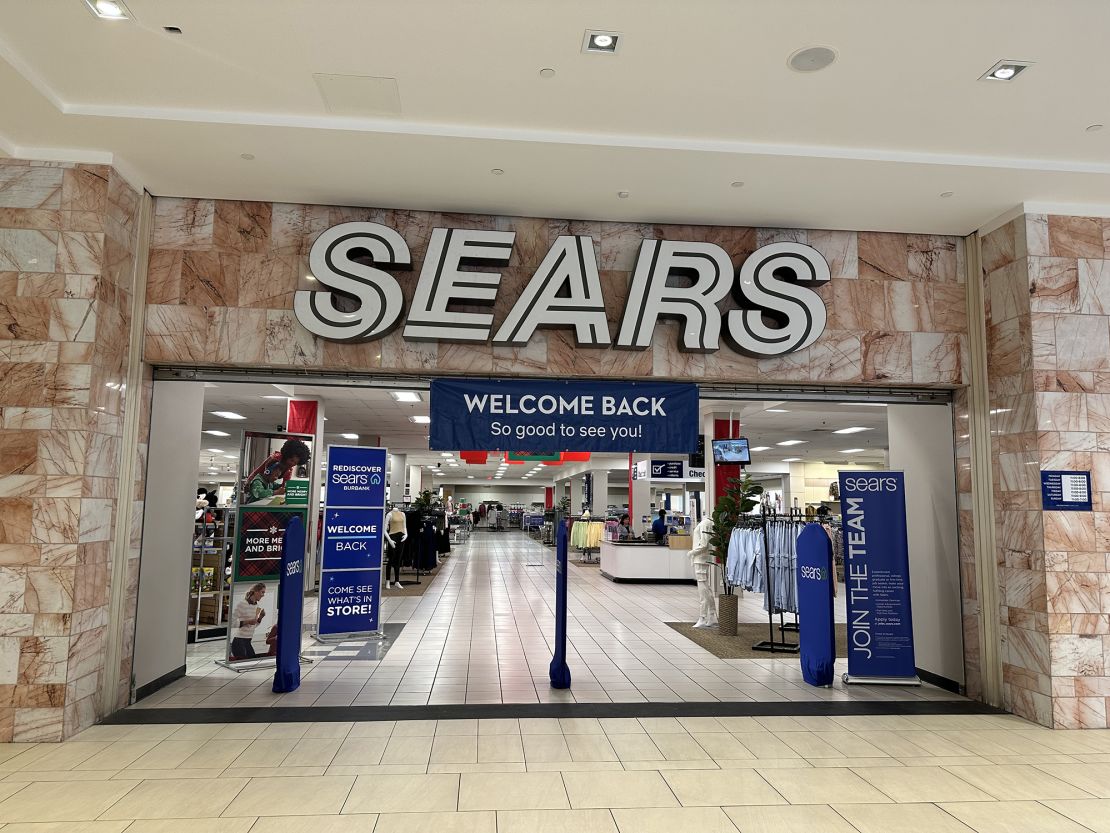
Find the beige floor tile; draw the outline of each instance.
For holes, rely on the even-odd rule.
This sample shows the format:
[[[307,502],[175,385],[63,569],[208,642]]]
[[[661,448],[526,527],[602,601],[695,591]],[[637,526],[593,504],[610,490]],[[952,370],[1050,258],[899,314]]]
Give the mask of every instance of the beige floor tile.
[[[626,734],[644,734],[646,732],[639,720],[632,718],[603,718],[598,721],[607,735]]]
[[[202,746],[184,760],[175,769],[222,769],[228,767],[241,755],[248,750],[255,741],[250,739],[228,739],[217,738],[204,741]],[[273,766],[281,763],[279,759],[270,761]]]
[[[662,753],[646,733],[630,734],[613,734],[607,735],[610,744],[619,759],[643,761],[652,760],[665,760]]]
[[[437,735],[433,742],[430,759],[430,764],[474,764],[478,762],[478,736],[474,735]],[[440,725],[450,722],[455,721],[442,721]]]
[[[564,737],[560,734],[543,734],[537,735],[525,734],[521,736],[526,763],[568,761],[572,760],[568,746]]]
[[[388,741],[381,759],[381,764],[429,764],[433,740],[433,736],[401,736],[393,735]]]
[[[493,719],[480,719],[478,722],[478,735],[486,735],[521,734],[520,724],[518,719],[512,718],[495,718]]]
[[[458,808],[459,785],[460,776],[456,774],[403,774],[399,775],[386,774],[382,775],[359,775],[343,809],[343,813],[407,813],[453,811]]]
[[[816,768],[829,768],[834,767],[851,768],[874,767],[905,767],[901,762],[888,756],[874,758],[819,758],[809,759],[809,763]]]
[[[813,733],[808,731],[790,731],[788,732],[776,732],[774,736],[799,755],[807,759],[846,757],[846,755],[833,745],[823,740]]]
[[[574,809],[605,808],[630,808],[675,807],[679,804],[659,772],[645,771],[641,772],[564,772],[563,778],[571,805]]]
[[[713,770],[724,769],[717,762],[709,759],[702,760],[681,760],[669,761],[665,760],[631,761],[621,761],[620,765],[626,770],[630,771],[645,770],[668,771],[689,770]]]
[[[35,822],[8,824],[2,829],[16,833],[123,833],[132,822],[128,821],[87,821],[83,822]]]
[[[813,764],[801,758],[794,758],[778,759],[768,758],[766,759],[722,759],[714,762],[722,769],[754,769],[758,770],[769,769],[802,769],[813,768]]]
[[[690,736],[705,750],[710,757],[718,760],[755,759],[754,754],[732,735],[725,732],[702,733],[698,732]]]
[[[108,780],[122,771],[102,770],[59,770],[55,771],[19,771],[6,774],[3,779],[4,784],[19,784],[40,781],[91,781]],[[0,798],[4,798],[15,790],[0,790]],[[132,780],[137,780],[134,776],[130,776]]]
[[[1011,801],[1054,799],[1075,799],[1092,798],[1091,794],[1077,787],[1067,783],[1035,767],[1026,765],[1011,765],[997,766],[986,766],[946,767],[948,771],[997,799]]]
[[[897,759],[902,765],[912,767],[919,767],[923,766],[932,767],[963,766],[992,765],[988,759],[975,756],[932,756],[928,757],[907,757]]]
[[[801,757],[799,754],[773,734],[769,732],[745,732],[743,733],[733,733],[734,737],[757,758],[782,759]]]
[[[245,816],[322,815],[340,813],[355,781],[356,776],[316,776],[273,778],[252,778],[247,786],[239,793],[222,814],[224,816]]]
[[[1085,799],[1081,800],[1051,800],[1039,802],[1088,828],[1095,833],[1110,833],[1110,799]]]
[[[528,771],[527,764],[520,762],[506,762],[502,763],[430,763],[426,771],[431,774],[436,773],[501,773],[524,772]]]
[[[598,719],[594,718],[560,718],[559,722],[563,735],[582,734],[605,734]]]
[[[709,760],[710,756],[690,735],[683,733],[658,733],[649,735],[666,760]]]
[[[687,730],[676,718],[668,717],[662,718],[640,718],[639,721],[646,732],[651,735],[667,733],[676,733],[687,734]]]
[[[456,720],[443,720],[438,722],[435,731],[435,736],[476,736],[478,733],[478,719],[458,719]]]
[[[313,722],[303,737],[311,739],[344,739],[349,733],[353,726],[353,722]]]
[[[18,764],[22,758],[22,764],[12,768],[25,771],[68,770],[74,768],[114,745],[114,741],[97,741],[93,742],[75,742],[38,746],[37,754],[23,758],[23,756],[11,759],[11,764]]]
[[[718,733],[727,731],[716,718],[710,717],[683,717],[678,719],[679,723],[691,734],[700,733]]]
[[[332,775],[367,775],[396,774],[425,774],[430,767],[422,765],[342,765],[338,766],[334,765],[327,767],[323,774]]]
[[[912,804],[896,805],[862,804],[847,805],[837,804],[833,808],[861,833],[972,833],[970,828],[932,804]]]
[[[247,784],[249,779],[229,777],[218,779],[171,779],[144,781],[111,806],[101,817],[105,819],[184,819],[220,816],[228,805]]]
[[[252,830],[256,821],[255,817],[235,818],[209,818],[137,820],[125,829],[130,833],[247,833]],[[322,833],[317,828],[312,833]]]
[[[477,739],[477,748],[478,762],[487,763],[524,762],[525,759],[521,736],[517,734],[491,734],[487,735],[479,735]]]
[[[227,740],[247,739],[252,740],[257,738],[269,727],[269,723],[232,723],[226,725],[216,734],[210,737],[218,737]],[[179,731],[174,734],[171,739],[177,740],[183,732]]]
[[[1059,764],[1041,765],[1036,768],[1041,770],[1068,784],[1079,788],[1093,796],[1100,798],[1110,798],[1110,763],[1096,764]]]
[[[563,731],[558,718],[520,718],[519,723],[521,734],[544,735],[562,735]]]
[[[118,770],[127,766],[148,752],[156,746],[159,741],[132,741],[123,740],[112,743],[106,748],[78,764],[74,770]]]
[[[616,833],[616,827],[611,813],[607,810],[527,810],[523,811],[497,811],[497,833]]]
[[[742,833],[857,833],[856,829],[829,807],[824,805],[785,805],[781,806],[755,806],[723,807],[725,812]]]
[[[669,771],[662,774],[674,794],[683,806],[769,805],[786,804],[785,799],[757,772],[750,770],[726,770],[709,775],[700,771]]]
[[[676,831],[697,831],[697,833],[736,833],[737,829],[727,815],[718,807],[686,807],[682,808],[640,809],[613,809],[613,815],[620,833],[676,833]]]
[[[762,725],[758,723],[754,717],[718,717],[717,720],[725,730],[731,733],[747,733],[762,732],[766,731]]]
[[[217,778],[223,774],[224,769],[125,769],[119,771],[111,776],[111,780],[115,781],[126,780],[165,780],[169,779],[198,780]]]
[[[814,732],[812,736],[827,744],[845,757],[855,757],[862,758],[890,756],[886,752],[852,732],[843,731],[839,732]]]
[[[312,727],[313,723],[309,722],[288,722],[284,723],[272,723],[259,735],[259,739],[300,739]]]
[[[1033,801],[1008,801],[985,803],[980,802],[964,803],[948,803],[940,805],[943,810],[963,822],[978,833],[1090,833],[1086,828],[1045,806]]]
[[[379,816],[375,814],[361,814],[357,815],[328,815],[306,816],[260,817],[250,829],[250,833],[323,833],[371,833]]]
[[[570,808],[560,773],[529,772],[513,774],[462,774],[458,805],[461,811],[472,810],[537,810]]]
[[[371,766],[380,764],[388,741],[387,737],[363,736],[356,737],[351,734],[343,741],[331,763],[331,766]]]
[[[916,745],[907,737],[907,733],[883,730],[856,732],[857,737],[875,747],[885,754],[895,757],[921,757],[929,754],[926,750]]]
[[[393,729],[391,737],[432,737],[436,732],[437,724],[437,720],[413,720],[409,721],[397,721]]]
[[[62,822],[94,820],[138,785],[139,781],[93,781],[72,783],[59,790],[57,783],[32,783],[0,802],[0,818],[6,822]]]
[[[132,727],[132,731],[128,732],[126,736],[127,740],[165,740],[183,728],[184,724],[146,724]]]
[[[250,741],[244,751],[228,765],[233,770],[278,766],[285,757],[291,752],[298,742],[299,738],[287,737],[266,739],[262,738]]]
[[[496,814],[490,810],[481,812],[439,812],[388,814],[380,815],[373,833],[496,833]]]
[[[252,778],[279,778],[302,777],[316,777],[328,774],[339,774],[337,773],[327,773],[328,767],[324,766],[282,766],[253,768],[243,771]],[[230,770],[226,771],[233,775],[240,774]]]
[[[950,802],[991,801],[993,797],[958,775],[938,767],[875,767],[859,769],[856,774],[899,803],[927,802],[931,803]],[[975,767],[968,769],[990,769]]]
[[[566,735],[565,740],[573,761],[618,761],[618,755],[605,734],[591,734],[589,735]]]
[[[851,771],[840,768],[820,769],[811,768],[802,770],[759,770],[760,774],[791,804],[829,804],[834,802],[851,803],[887,803],[891,799]]]
[[[355,722],[352,726],[347,738],[388,738],[392,733],[395,727],[395,721],[370,721],[368,722]]]
[[[310,738],[306,736],[300,740],[286,758],[280,762],[280,767],[329,766],[338,751],[343,741],[339,738]]]

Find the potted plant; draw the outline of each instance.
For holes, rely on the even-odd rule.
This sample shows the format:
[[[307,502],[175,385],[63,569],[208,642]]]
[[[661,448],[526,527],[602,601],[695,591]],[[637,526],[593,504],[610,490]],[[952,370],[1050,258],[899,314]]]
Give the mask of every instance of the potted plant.
[[[709,537],[710,549],[721,570],[724,583],[724,593],[719,596],[719,634],[724,635],[737,635],[738,598],[734,593],[734,587],[729,583],[725,568],[732,532],[740,522],[742,516],[747,514],[758,505],[759,497],[764,491],[763,487],[753,482],[750,475],[744,474],[742,478],[731,478],[726,483],[724,493],[718,497],[712,513],[712,530]]]

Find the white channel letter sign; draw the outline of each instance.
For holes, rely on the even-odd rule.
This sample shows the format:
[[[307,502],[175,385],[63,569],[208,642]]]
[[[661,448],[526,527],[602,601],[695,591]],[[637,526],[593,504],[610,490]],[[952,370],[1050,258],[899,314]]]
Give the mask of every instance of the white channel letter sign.
[[[829,265],[817,250],[801,243],[781,242],[759,247],[736,271],[728,254],[716,244],[649,239],[641,242],[616,338],[611,335],[592,237],[577,235],[558,236],[495,334],[492,313],[460,311],[451,307],[495,304],[502,276],[496,269],[509,263],[516,232],[437,228],[432,233],[403,331],[405,340],[526,345],[539,328],[572,328],[578,346],[643,350],[650,347],[659,318],[676,318],[683,324],[678,349],[690,352],[718,351],[722,335],[735,351],[757,357],[779,356],[808,347],[820,337],[826,325],[825,304],[814,288],[830,280]],[[412,268],[411,252],[401,235],[384,224],[352,221],[325,230],[312,245],[309,261],[313,276],[325,289],[296,291],[293,312],[304,329],[326,340],[357,342],[381,338],[401,324],[405,298],[399,281],[386,269],[401,270]],[[718,306],[730,293],[740,308],[723,314]],[[485,266],[485,272],[463,268]]]

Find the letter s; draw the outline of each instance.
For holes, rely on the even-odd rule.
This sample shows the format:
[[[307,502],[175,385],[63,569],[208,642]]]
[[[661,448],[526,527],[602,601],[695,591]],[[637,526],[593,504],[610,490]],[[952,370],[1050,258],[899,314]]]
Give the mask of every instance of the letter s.
[[[819,338],[826,326],[826,312],[823,298],[803,284],[821,285],[831,279],[829,267],[821,253],[810,246],[793,242],[780,242],[758,248],[744,263],[734,283],[733,296],[742,309],[729,312],[727,316],[727,336],[738,352],[757,357],[784,355],[808,347]],[[764,317],[774,320],[777,326],[768,326]]]
[[[356,299],[354,310],[339,308],[337,294],[327,290],[297,290],[294,300],[294,313],[301,325],[317,336],[338,341],[364,341],[380,338],[391,330],[399,320],[404,302],[402,290],[396,279],[387,272],[356,260],[355,255],[361,250],[368,252],[374,263],[386,266],[407,268],[411,266],[411,256],[406,243],[399,233],[381,224],[369,222],[349,222],[327,229],[316,239],[310,251],[309,261],[313,276],[323,285]]]

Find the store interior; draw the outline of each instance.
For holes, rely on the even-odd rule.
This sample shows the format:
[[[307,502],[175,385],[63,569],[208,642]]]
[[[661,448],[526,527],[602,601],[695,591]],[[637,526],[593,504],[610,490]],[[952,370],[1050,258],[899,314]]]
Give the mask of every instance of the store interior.
[[[318,400],[323,426],[302,476],[322,471],[328,445],[382,446],[391,452],[387,500],[404,511],[413,530],[430,521],[439,533],[430,549],[417,533],[396,557],[401,566],[381,595],[386,639],[323,646],[313,639],[319,566],[313,557],[319,542],[309,542],[304,620],[304,656],[314,661],[292,703],[404,705],[461,702],[832,699],[953,696],[933,685],[904,691],[808,690],[797,678],[797,652],[740,652],[714,641],[716,629],[690,630],[700,613],[689,555],[692,529],[708,510],[706,477],[714,477],[711,448],[702,455],[598,453],[519,461],[502,452],[428,449],[429,393],[426,385],[410,387],[220,381],[156,382],[152,444],[175,437],[173,454],[196,447],[195,478],[175,480],[182,517],[191,519],[191,544],[172,543],[180,563],[163,565],[188,597],[175,639],[186,666],[186,678],[158,688],[140,702],[146,707],[269,703],[265,672],[237,673],[218,664],[227,644],[232,598],[229,568],[234,538],[236,486],[257,461],[241,459],[244,432],[284,433],[289,398]],[[822,521],[835,545],[838,584],[834,615],[842,630],[846,620],[837,472],[893,468],[892,441],[918,446],[920,416],[927,414],[952,467],[951,407],[863,400],[767,398],[702,391],[702,421],[729,420],[747,441],[752,461],[743,470],[762,490],[745,535],[763,536],[782,525],[796,533],[806,521]],[[771,559],[745,572],[730,560],[712,575],[715,592],[737,595],[738,638],[797,644],[797,605],[789,582]],[[545,687],[552,628],[554,507],[570,516],[569,637],[579,672],[569,693]],[[950,513],[933,505],[921,520],[933,530],[929,558],[950,562],[922,596],[928,606],[943,596],[939,611],[958,603],[954,479],[949,488]],[[182,437],[182,425],[158,425],[159,396],[170,409],[179,392],[192,401],[193,436]],[[938,645],[938,676],[950,684],[949,670],[962,665],[962,647],[947,633],[918,642]],[[664,546],[621,547],[622,562],[614,560],[614,544],[652,538],[651,522],[663,508],[668,532]],[[172,544],[147,532],[143,546],[163,552]],[[265,629],[259,629],[256,650],[266,655]],[[322,512],[322,494],[317,493],[309,514]],[[174,639],[168,632],[161,642],[166,652]],[[769,591],[775,612],[764,610]]]

